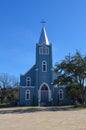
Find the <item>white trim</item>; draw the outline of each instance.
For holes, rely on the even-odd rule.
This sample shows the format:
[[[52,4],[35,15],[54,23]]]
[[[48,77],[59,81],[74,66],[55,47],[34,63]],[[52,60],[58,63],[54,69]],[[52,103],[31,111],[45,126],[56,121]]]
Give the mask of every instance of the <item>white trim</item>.
[[[34,88],[36,86],[20,86],[20,88]]]
[[[48,47],[45,45],[41,46],[39,48],[39,54],[42,55],[49,55],[49,47]]]
[[[25,92],[25,100],[26,100],[30,100],[30,91],[28,88]],[[27,99],[27,94],[29,94],[29,98]],[[27,93],[28,91],[29,93]]]
[[[42,49],[43,51],[42,47],[43,46],[39,47],[39,54],[42,54],[43,53]]]
[[[44,44],[36,43],[36,45],[40,46],[47,45],[45,46],[50,46],[51,44],[51,43],[48,45]]]
[[[66,88],[66,86],[64,85],[60,86],[56,85],[53,86],[56,88]]]
[[[53,71],[54,71],[54,70],[53,66],[50,70]]]
[[[26,79],[26,86],[31,86],[31,77],[29,75]],[[29,84],[28,85],[28,83],[29,83]]]
[[[38,68],[36,68],[35,71],[38,71]]]
[[[42,72],[48,72],[47,71],[47,63],[44,59],[42,62]],[[45,65],[45,71],[43,70],[43,66]],[[43,62],[44,62],[44,63],[43,64]]]
[[[41,84],[39,89],[38,92],[38,102],[41,102],[41,89],[43,85],[46,85],[48,88],[49,95],[48,100],[51,101],[51,91],[47,83],[46,84],[45,82]]]

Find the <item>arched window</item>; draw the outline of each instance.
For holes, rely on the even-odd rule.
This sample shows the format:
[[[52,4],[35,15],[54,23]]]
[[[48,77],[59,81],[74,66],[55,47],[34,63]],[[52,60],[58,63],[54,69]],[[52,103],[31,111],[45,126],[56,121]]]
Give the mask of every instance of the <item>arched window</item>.
[[[42,72],[46,72],[47,70],[47,63],[48,62],[44,61],[42,63]]]
[[[48,87],[44,84],[41,89],[42,90],[48,90]]]
[[[31,79],[32,78],[28,77],[26,79],[26,86],[31,86]]]
[[[63,90],[61,88],[59,91],[59,100],[63,100]]]
[[[25,99],[28,100],[30,99],[30,90],[26,90],[25,95]]]

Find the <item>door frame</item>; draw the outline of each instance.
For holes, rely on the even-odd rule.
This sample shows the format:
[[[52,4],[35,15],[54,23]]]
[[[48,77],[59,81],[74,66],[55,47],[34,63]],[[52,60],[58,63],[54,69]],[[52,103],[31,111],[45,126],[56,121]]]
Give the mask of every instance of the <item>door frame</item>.
[[[41,90],[44,84],[45,85],[46,85],[48,89],[47,92],[48,90],[48,100],[50,103],[51,99],[51,91],[48,84],[44,82],[44,83],[41,84],[38,91],[38,102],[41,102]]]

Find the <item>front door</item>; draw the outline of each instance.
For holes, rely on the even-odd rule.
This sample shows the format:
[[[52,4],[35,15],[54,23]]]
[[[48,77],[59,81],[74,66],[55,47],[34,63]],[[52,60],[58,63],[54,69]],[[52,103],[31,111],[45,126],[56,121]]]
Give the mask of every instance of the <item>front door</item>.
[[[41,89],[41,102],[45,103],[49,102],[49,91],[47,86],[45,85],[43,85]]]

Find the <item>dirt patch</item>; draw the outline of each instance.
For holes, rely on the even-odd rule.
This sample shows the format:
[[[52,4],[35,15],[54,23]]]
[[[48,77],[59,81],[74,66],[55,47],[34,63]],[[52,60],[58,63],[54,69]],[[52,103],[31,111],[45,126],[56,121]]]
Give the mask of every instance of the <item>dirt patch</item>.
[[[32,130],[86,130],[86,109],[82,109],[78,110],[77,109],[73,109],[57,108],[58,107],[50,108],[46,107],[42,108],[33,108],[19,107],[17,108],[10,108],[0,109],[0,130]]]

